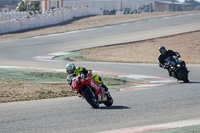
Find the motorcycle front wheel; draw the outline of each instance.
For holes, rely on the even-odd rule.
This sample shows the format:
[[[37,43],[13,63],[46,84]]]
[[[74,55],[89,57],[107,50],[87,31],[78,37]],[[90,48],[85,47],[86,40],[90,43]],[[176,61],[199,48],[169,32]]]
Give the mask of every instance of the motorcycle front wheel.
[[[99,103],[97,99],[96,98],[92,96],[92,92],[88,92],[90,91],[86,89],[84,89],[82,93],[87,102],[94,108],[98,108],[99,107]]]

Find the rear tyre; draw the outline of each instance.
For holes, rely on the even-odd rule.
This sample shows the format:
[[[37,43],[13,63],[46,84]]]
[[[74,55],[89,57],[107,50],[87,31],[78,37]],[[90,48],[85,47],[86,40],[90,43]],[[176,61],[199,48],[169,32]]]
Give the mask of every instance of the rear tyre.
[[[87,102],[94,108],[98,108],[99,107],[99,103],[97,99],[94,97],[93,97],[91,92],[88,91],[90,90],[84,89],[82,93]]]
[[[189,83],[190,81],[189,80],[185,80],[184,83]]]
[[[104,95],[108,96],[107,97],[107,101],[106,101],[103,103],[107,106],[111,106],[113,104],[113,100],[111,95],[109,93]]]
[[[181,79],[185,82],[183,83],[189,83],[188,76],[188,74],[185,70],[181,69],[178,71],[178,75],[180,78]]]

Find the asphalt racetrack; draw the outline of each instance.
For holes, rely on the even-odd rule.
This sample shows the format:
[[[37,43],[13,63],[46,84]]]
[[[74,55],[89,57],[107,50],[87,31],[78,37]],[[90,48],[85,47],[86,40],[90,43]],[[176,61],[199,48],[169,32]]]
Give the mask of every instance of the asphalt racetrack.
[[[180,121],[184,121],[198,119],[200,122],[200,65],[188,64],[190,71],[189,78],[192,83],[187,83],[176,82],[155,87],[152,87],[139,90],[112,92],[114,103],[112,107],[106,107],[102,104],[99,109],[92,109],[86,101],[76,97],[50,99],[22,102],[4,103],[0,104],[0,132],[5,133],[37,133],[45,133],[54,132],[65,133],[80,132],[82,133],[97,132],[120,129],[138,127]],[[138,21],[131,23],[122,24],[79,31],[21,39],[17,40],[4,41],[0,42],[0,66],[15,66],[32,67],[49,68],[64,69],[67,61],[37,61],[34,57],[62,51],[69,51],[81,49],[114,44],[119,43],[129,42],[158,37],[190,31],[200,30],[200,14],[191,14],[189,15],[183,15]],[[157,64],[138,64],[120,63],[84,62],[78,63],[77,61],[76,66],[83,66],[91,69],[95,71],[102,71],[106,72],[134,74],[156,76],[168,79],[170,78],[165,70],[159,68]]]

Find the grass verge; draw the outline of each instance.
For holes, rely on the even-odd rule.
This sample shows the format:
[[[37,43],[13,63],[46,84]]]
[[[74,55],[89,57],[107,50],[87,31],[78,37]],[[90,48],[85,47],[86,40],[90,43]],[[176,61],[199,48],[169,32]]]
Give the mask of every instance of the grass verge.
[[[101,62],[113,62],[134,63],[158,63],[158,57],[160,53],[159,54],[158,48],[162,45],[163,45],[167,48],[180,53],[182,55],[181,56],[180,60],[184,60],[187,64],[200,64],[200,40],[199,35],[200,37],[200,31],[194,31],[196,32],[191,32],[179,34],[171,36],[169,36],[147,40],[145,40],[137,42],[132,42],[123,44],[119,44],[108,46],[101,47],[91,48],[75,51],[72,52],[77,54],[78,55],[80,56],[72,56],[75,54],[70,54],[62,56],[63,57],[59,59],[63,59],[73,61],[89,61],[96,62],[94,61]]]
[[[71,88],[66,82],[66,73],[62,72],[52,72],[48,71],[48,72],[44,71],[13,69],[9,69],[1,68],[0,71],[0,103],[19,101],[26,101],[31,100],[46,99],[51,98],[64,97],[75,96],[76,92],[71,90]],[[110,90],[120,91],[118,90],[123,87],[134,86],[135,84],[144,83],[144,81],[134,80],[133,80],[126,78],[121,78],[113,76],[109,76],[101,75],[105,85],[106,84]]]

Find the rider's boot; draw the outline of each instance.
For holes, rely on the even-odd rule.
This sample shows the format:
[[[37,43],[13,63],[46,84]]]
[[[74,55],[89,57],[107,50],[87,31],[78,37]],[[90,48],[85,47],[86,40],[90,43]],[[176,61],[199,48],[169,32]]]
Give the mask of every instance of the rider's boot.
[[[77,96],[81,98],[82,97],[77,91]]]
[[[185,68],[187,72],[188,73],[191,71],[186,68],[188,67]]]
[[[186,64],[183,60],[183,66],[187,72],[188,74],[190,71],[186,66]]]

